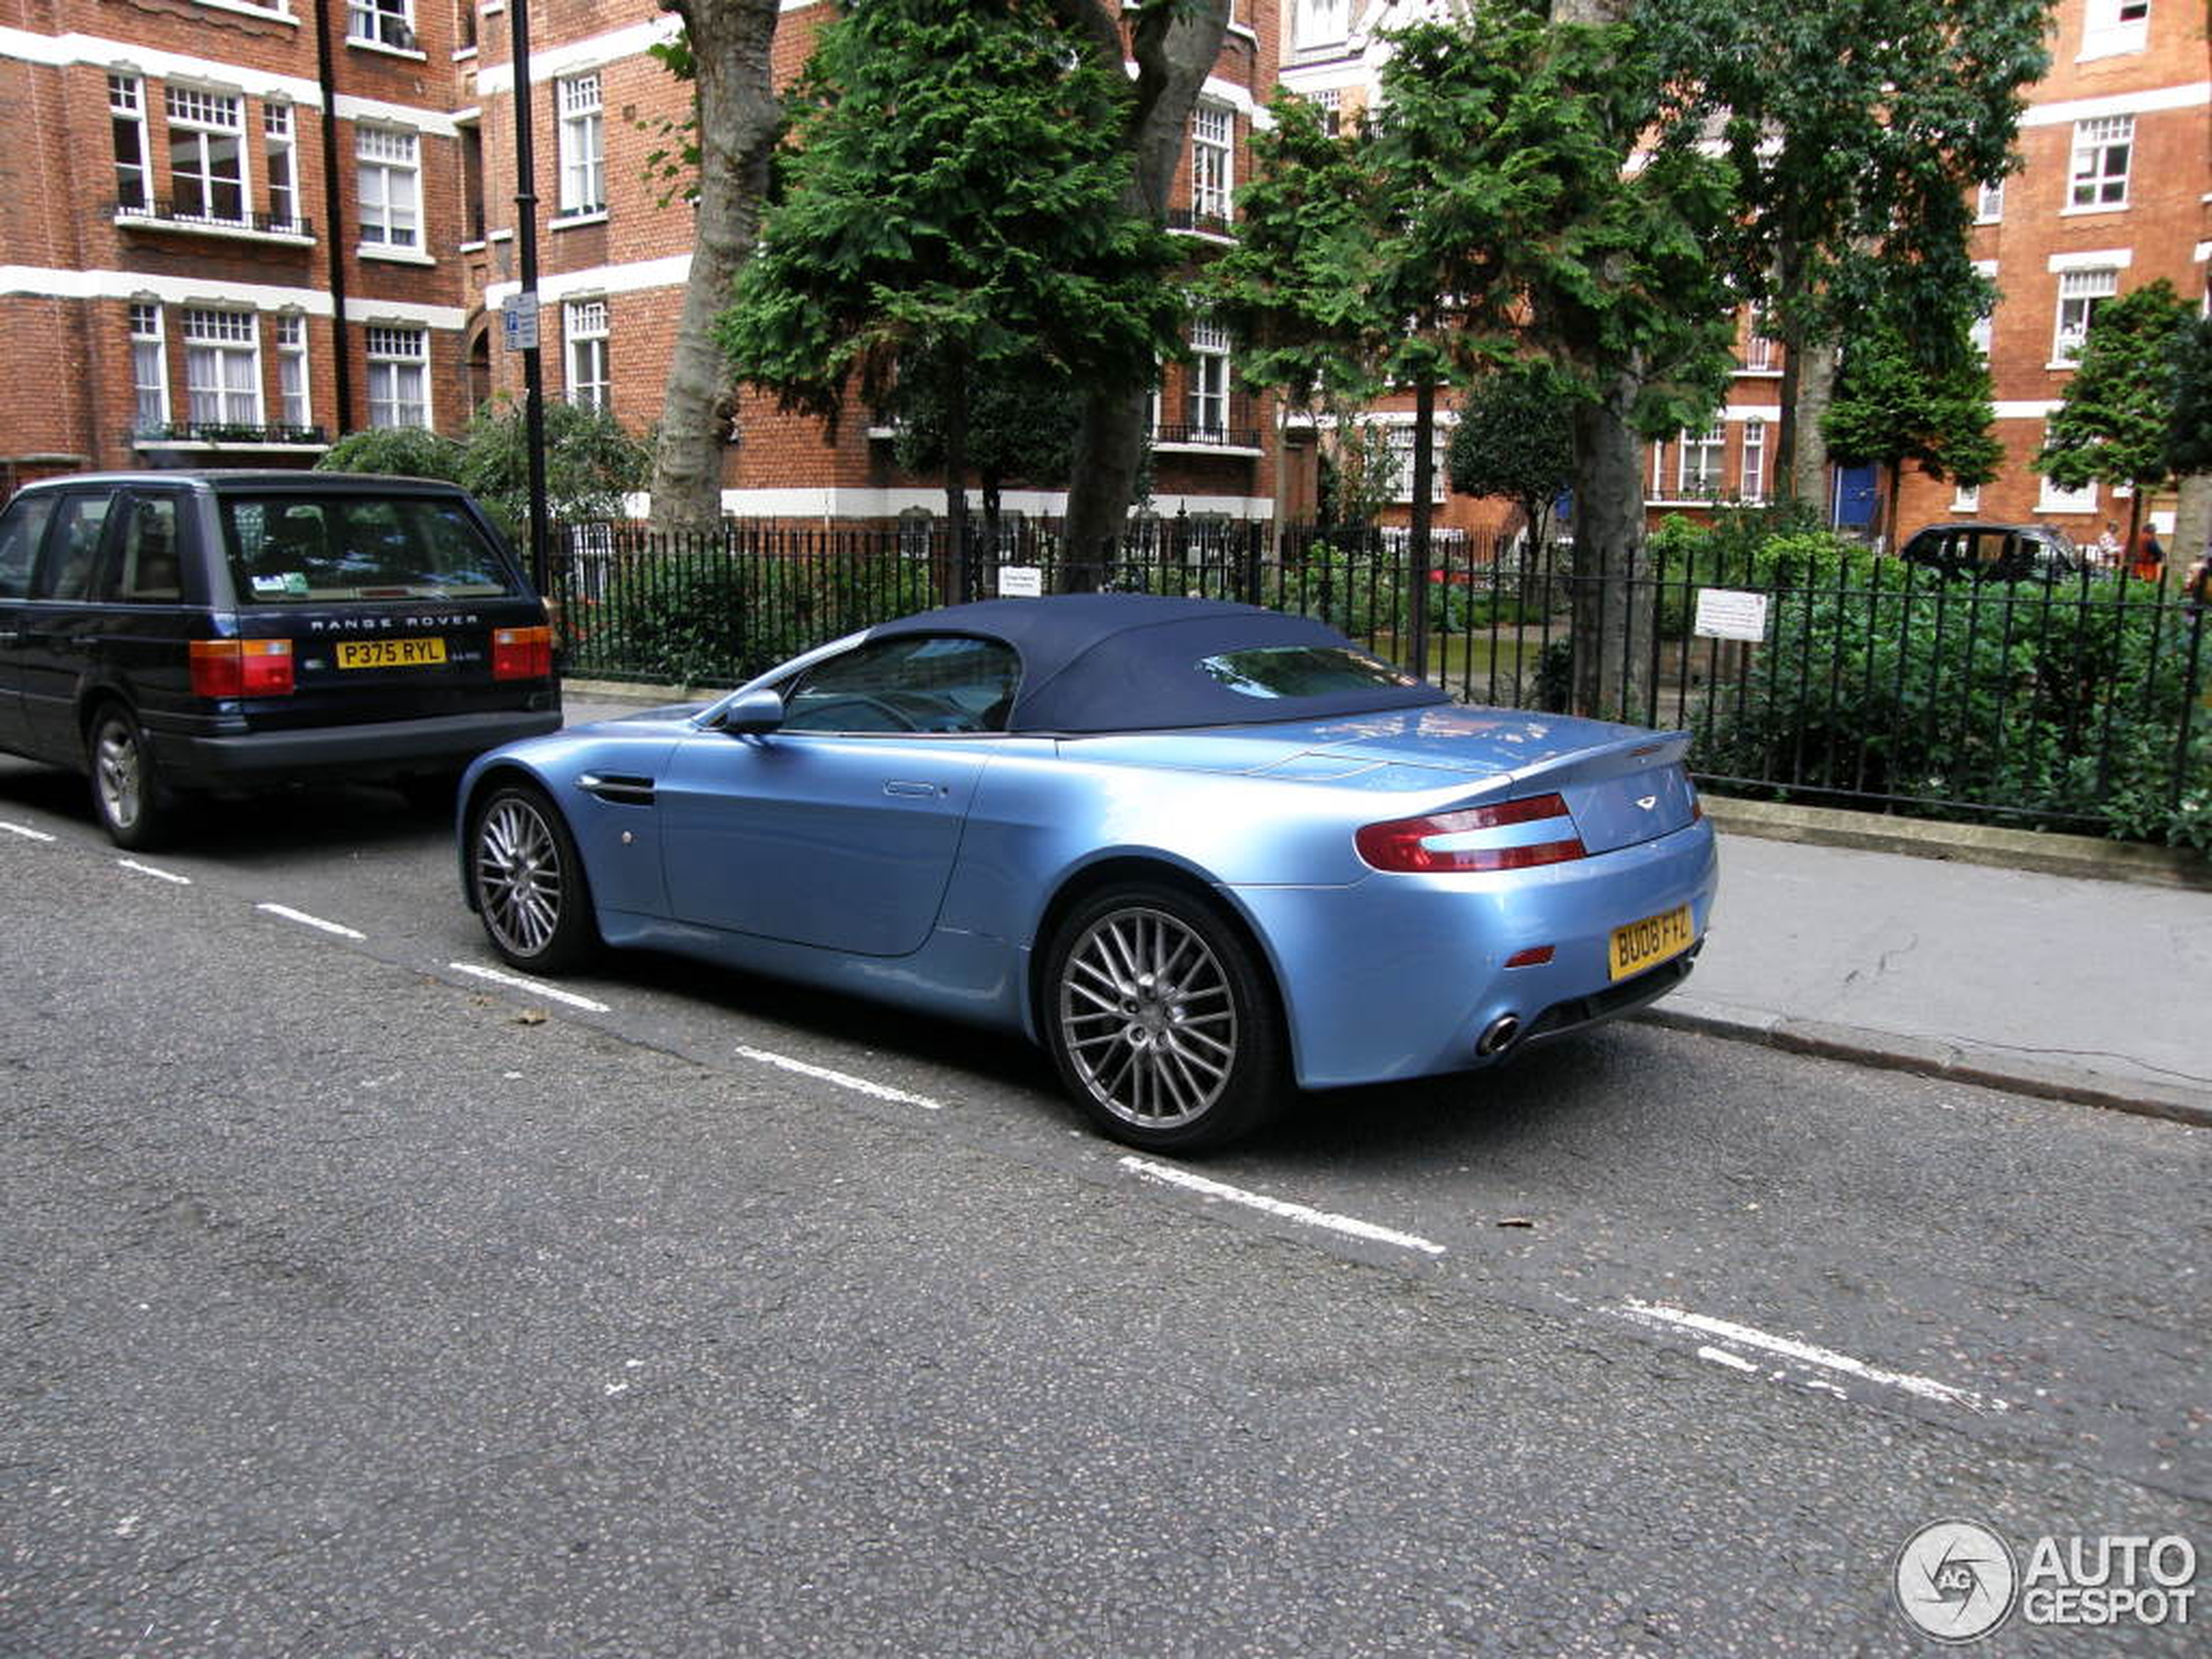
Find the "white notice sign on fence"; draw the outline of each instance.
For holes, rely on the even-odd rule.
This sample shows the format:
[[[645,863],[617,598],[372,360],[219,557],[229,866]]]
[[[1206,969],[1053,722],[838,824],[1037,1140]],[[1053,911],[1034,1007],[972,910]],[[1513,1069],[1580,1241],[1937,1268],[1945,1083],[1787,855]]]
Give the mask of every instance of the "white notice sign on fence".
[[[1699,590],[1694,631],[1699,637],[1757,642],[1765,638],[1770,597],[1763,592],[1707,588]]]
[[[997,594],[1002,597],[1035,597],[1043,596],[1042,567],[1022,567],[1008,566],[1000,568],[997,573]]]

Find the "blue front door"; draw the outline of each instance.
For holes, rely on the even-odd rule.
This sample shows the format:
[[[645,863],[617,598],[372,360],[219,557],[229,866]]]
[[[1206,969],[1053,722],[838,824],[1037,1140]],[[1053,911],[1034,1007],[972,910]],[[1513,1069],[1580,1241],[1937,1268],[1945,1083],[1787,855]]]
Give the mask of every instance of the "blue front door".
[[[1877,470],[1873,462],[1835,469],[1835,491],[1832,522],[1837,528],[1865,529],[1874,523],[1878,489]]]

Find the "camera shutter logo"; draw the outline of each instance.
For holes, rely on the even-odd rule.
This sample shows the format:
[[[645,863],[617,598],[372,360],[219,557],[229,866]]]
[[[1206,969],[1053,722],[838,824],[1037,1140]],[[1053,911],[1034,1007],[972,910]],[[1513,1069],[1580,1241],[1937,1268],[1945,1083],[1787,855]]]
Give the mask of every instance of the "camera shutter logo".
[[[2010,1547],[1991,1529],[1973,1522],[1956,1520],[1935,1522],[1913,1533],[1897,1554],[1892,1590],[1900,1612],[1917,1629],[1941,1643],[1962,1643],[1977,1640],[1999,1628],[2014,1609],[2020,1579],[2018,1562]]]

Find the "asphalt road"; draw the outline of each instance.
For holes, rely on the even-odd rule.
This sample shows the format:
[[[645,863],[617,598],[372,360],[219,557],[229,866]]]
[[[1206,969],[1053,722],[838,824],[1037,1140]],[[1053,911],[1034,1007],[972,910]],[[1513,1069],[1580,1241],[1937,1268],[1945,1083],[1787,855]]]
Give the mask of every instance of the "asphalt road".
[[[0,1654],[1892,1654],[1925,1649],[1890,1603],[1892,1558],[1915,1527],[1962,1515],[2025,1544],[2040,1534],[2183,1534],[2212,1555],[2204,1132],[1626,1024],[1533,1052],[1503,1073],[1305,1101],[1257,1144],[1197,1166],[1134,1159],[1082,1130],[1038,1057],[954,1029],[661,959],[625,959],[552,988],[504,983],[457,894],[448,830],[370,789],[307,795],[223,812],[193,850],[126,860],[92,830],[74,779],[0,760],[0,927],[9,942],[0,1069]],[[2000,1630],[1980,1652],[2201,1651],[2194,1627]]]

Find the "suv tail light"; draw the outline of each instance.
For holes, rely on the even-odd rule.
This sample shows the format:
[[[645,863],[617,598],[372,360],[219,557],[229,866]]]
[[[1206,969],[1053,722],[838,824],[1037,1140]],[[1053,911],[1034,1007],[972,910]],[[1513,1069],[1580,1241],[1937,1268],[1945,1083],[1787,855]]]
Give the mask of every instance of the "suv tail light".
[[[295,689],[292,642],[287,639],[217,639],[191,641],[189,648],[192,691],[195,696],[212,698],[290,696]]]
[[[1435,815],[1370,825],[1358,831],[1354,840],[1360,857],[1378,870],[1405,873],[1482,872],[1525,868],[1580,859],[1587,854],[1562,796],[1552,793]],[[1484,844],[1436,846],[1429,843],[1445,838],[1460,838],[1531,823],[1552,826],[1558,833],[1554,839],[1512,844]]]
[[[496,629],[492,639],[492,670],[494,679],[545,678],[552,674],[552,630],[548,626]]]

